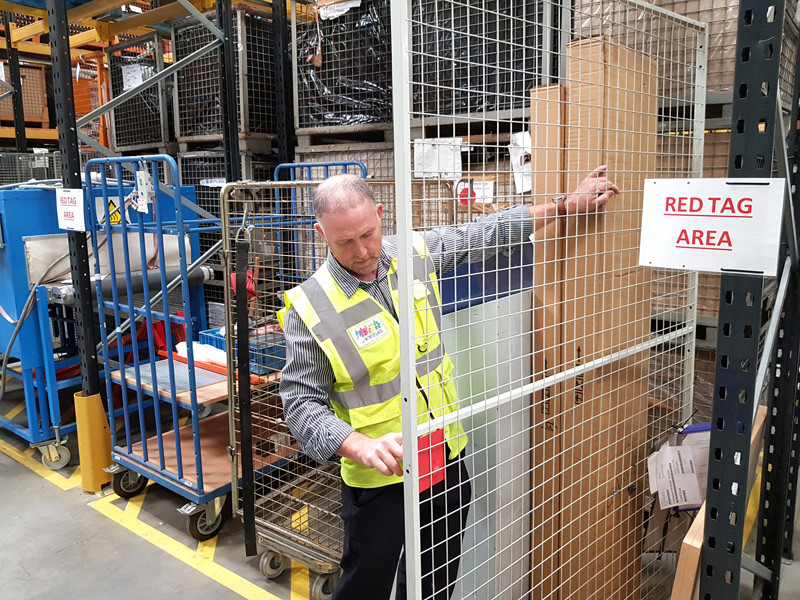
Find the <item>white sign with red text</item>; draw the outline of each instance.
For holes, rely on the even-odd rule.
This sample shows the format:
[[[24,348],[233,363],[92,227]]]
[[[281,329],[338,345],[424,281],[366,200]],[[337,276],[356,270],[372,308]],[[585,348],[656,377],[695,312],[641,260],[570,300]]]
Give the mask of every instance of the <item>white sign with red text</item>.
[[[786,181],[782,179],[753,179],[698,178],[694,179],[647,179],[645,185],[639,265],[713,272],[736,271],[760,273],[766,276],[776,276]]]
[[[58,189],[56,194],[57,200],[57,215],[59,228],[74,231],[86,231],[84,205],[84,197],[82,189]]]

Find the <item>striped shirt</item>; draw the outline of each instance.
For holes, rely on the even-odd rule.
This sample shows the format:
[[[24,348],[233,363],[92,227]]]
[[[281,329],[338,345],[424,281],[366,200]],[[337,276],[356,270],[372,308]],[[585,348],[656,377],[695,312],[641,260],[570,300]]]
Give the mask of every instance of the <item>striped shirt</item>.
[[[305,453],[312,458],[323,463],[336,460],[335,454],[347,436],[354,431],[351,426],[337,417],[331,407],[329,396],[335,380],[333,369],[327,357],[293,307],[289,308],[284,317],[284,327],[286,346],[286,363],[280,381],[280,389],[286,422]],[[530,213],[526,206],[517,205],[465,225],[438,228],[422,233],[439,277],[463,264],[484,261],[503,249],[520,244],[529,238],[532,232]],[[392,259],[399,253],[393,236],[384,238],[375,281],[361,281],[349,273],[329,254],[327,264],[333,278],[347,296],[352,297],[360,286],[397,319],[387,278]]]

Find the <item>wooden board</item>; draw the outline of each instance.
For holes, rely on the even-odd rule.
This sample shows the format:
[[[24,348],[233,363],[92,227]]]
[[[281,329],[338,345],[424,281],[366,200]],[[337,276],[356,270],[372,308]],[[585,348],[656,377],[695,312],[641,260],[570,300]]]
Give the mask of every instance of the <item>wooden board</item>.
[[[222,413],[199,420],[199,434],[203,482],[203,493],[207,493],[232,483],[231,459],[227,449],[230,444],[230,438],[227,413]],[[193,483],[197,483],[197,469],[195,459],[194,438],[191,424],[178,429],[184,478]],[[178,461],[174,433],[170,431],[162,434],[162,445],[165,470],[174,474],[178,474]],[[155,436],[147,440],[148,461],[156,466],[149,469],[158,475],[159,458],[158,440]],[[132,446],[132,453],[143,458],[143,446],[141,441]]]
[[[671,600],[693,600],[699,593],[699,573],[704,535],[706,505],[704,502],[682,543],[671,596]],[[767,406],[758,406],[756,417],[751,434],[747,491],[749,499],[753,484],[756,479],[755,472],[759,454],[763,445],[763,441],[767,412]]]

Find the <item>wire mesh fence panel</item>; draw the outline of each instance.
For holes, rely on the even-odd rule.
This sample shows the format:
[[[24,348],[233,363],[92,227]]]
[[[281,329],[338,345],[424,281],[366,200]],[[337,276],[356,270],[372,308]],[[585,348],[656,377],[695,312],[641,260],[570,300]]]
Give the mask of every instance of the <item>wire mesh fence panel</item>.
[[[401,339],[401,360],[406,370],[402,395],[418,401],[402,404],[420,439],[444,430],[444,456],[467,467],[471,489],[466,526],[457,523],[463,507],[440,508],[452,487],[447,465],[443,483],[421,476],[422,501],[406,494],[405,516],[416,520],[405,539],[407,552],[421,556],[408,587],[419,581],[421,597],[532,598],[669,598],[680,542],[691,518],[677,519],[648,486],[647,454],[692,416],[697,274],[639,267],[638,256],[644,179],[702,176],[706,26],[637,1],[576,2],[572,11],[552,2],[492,3],[432,3],[416,0],[393,13],[393,34],[409,41],[399,68],[411,93],[403,101],[410,126],[394,126],[397,191],[411,201],[398,204],[398,221],[414,225],[400,268],[430,253],[439,289],[441,317],[414,285],[427,279],[413,272],[411,290],[400,280],[400,321],[409,320],[413,340]],[[411,448],[422,472],[437,469],[433,453],[418,449],[404,428],[405,457]],[[606,189],[606,177],[620,189],[599,212],[583,206]],[[439,379],[431,376],[431,347],[447,348]],[[446,541],[436,533],[436,523],[447,523]]]
[[[171,139],[170,115],[167,102],[167,83],[163,80],[148,87],[111,110],[111,127],[113,143],[116,150],[133,150],[151,147],[164,146]],[[112,99],[134,89],[164,69],[162,41],[156,34],[135,38],[106,48],[108,67],[110,94]]]
[[[237,105],[239,132],[252,136],[274,136],[276,132],[277,96],[275,79],[274,38],[273,24],[268,15],[251,8],[235,7],[233,11]],[[223,129],[220,93],[219,51],[213,50],[177,72],[175,78],[175,104],[177,108],[177,134],[179,141],[197,141],[205,139],[221,139]],[[172,28],[174,56],[177,62],[213,42],[216,38],[206,26],[191,17],[174,22]],[[216,23],[215,12],[207,15],[212,22]]]
[[[310,4],[308,13],[295,11],[293,15],[294,27],[294,66],[296,89],[296,122],[298,130],[324,128],[348,129],[353,127],[392,123],[392,70],[390,8],[390,0],[363,0],[360,5],[347,7]]]

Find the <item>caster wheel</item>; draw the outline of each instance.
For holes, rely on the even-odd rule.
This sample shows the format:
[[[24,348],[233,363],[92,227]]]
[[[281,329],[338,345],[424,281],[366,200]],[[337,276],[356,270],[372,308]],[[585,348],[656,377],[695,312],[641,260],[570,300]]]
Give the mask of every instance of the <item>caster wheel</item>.
[[[225,521],[225,511],[220,512],[216,519],[212,522],[208,522],[206,511],[204,510],[190,515],[188,525],[188,531],[192,538],[198,541],[206,541],[216,536],[221,530]]]
[[[310,592],[310,600],[330,600],[336,585],[332,574],[321,574],[316,577],[312,585]]]
[[[283,573],[286,567],[287,560],[281,553],[270,550],[263,553],[259,561],[259,567],[263,575],[268,579],[275,579]]]
[[[48,468],[54,470],[60,469],[66,466],[69,462],[71,454],[68,448],[62,445],[51,445],[52,451],[59,457],[53,460],[51,457],[50,451],[45,451],[42,453],[41,460],[42,464]]]
[[[212,405],[207,404],[199,407],[198,410],[198,418],[201,419],[208,417],[212,411]]]
[[[139,495],[145,488],[148,482],[147,478],[131,470],[125,470],[114,473],[112,480],[112,488],[115,493],[122,498],[128,499]]]

